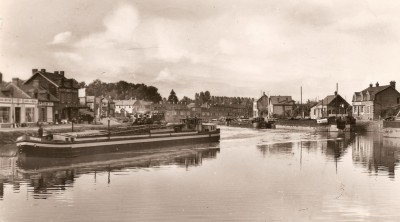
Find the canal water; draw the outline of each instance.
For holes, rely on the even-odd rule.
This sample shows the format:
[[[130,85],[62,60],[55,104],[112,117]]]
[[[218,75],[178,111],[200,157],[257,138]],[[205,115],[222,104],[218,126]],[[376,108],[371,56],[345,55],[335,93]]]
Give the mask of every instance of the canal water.
[[[15,151],[11,145],[1,147],[0,168],[0,221],[184,221],[400,221],[400,184],[399,175],[400,139],[384,138],[376,134],[357,135],[353,134],[316,134],[312,133],[280,130],[259,130],[222,127],[221,143],[205,144],[128,152],[66,159],[14,156]]]

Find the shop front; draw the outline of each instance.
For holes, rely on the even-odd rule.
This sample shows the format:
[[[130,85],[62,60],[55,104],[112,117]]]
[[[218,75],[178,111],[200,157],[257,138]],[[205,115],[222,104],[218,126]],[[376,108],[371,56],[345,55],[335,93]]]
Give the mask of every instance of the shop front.
[[[4,97],[0,99],[0,126],[3,128],[16,127],[32,125],[36,124],[38,120],[39,114],[37,106],[39,101],[36,99],[9,98],[4,98]]]

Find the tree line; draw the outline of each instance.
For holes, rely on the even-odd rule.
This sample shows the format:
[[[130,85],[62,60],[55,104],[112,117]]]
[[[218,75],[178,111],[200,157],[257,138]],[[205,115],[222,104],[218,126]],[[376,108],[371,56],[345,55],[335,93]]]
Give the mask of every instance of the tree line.
[[[107,83],[97,79],[91,83],[87,85],[83,82],[80,83],[81,88],[86,86],[86,94],[90,96],[95,96],[97,97],[102,96],[107,98],[110,97],[119,100],[134,99],[150,101],[156,103],[161,102],[162,98],[156,87],[152,86],[148,86],[142,83],[137,84],[131,83],[125,81],[121,81],[114,83]]]

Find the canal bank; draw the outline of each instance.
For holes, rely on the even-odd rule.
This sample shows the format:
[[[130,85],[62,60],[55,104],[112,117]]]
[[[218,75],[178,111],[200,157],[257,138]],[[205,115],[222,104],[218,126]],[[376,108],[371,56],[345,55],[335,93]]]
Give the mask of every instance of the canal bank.
[[[315,120],[279,120],[275,122],[276,129],[283,129],[304,131],[321,132],[337,132],[341,130],[337,129],[336,125],[322,125],[318,124]],[[366,132],[376,132],[374,133],[392,132],[394,135],[394,132],[398,132],[398,137],[400,137],[400,124],[392,125],[396,122],[390,122],[379,120],[381,121],[357,121],[356,124],[351,126],[347,124],[344,130],[341,131],[347,132],[359,132],[357,133]],[[230,126],[234,127],[251,128],[253,127],[251,123],[243,123],[237,122],[239,123],[231,123]]]

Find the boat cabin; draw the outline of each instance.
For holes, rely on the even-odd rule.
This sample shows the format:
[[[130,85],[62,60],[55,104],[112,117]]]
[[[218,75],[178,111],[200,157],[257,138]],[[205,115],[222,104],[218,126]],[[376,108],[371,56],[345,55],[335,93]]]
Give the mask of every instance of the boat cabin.
[[[213,132],[217,131],[217,128],[215,124],[211,123],[204,123],[200,126],[202,126],[202,132]]]

